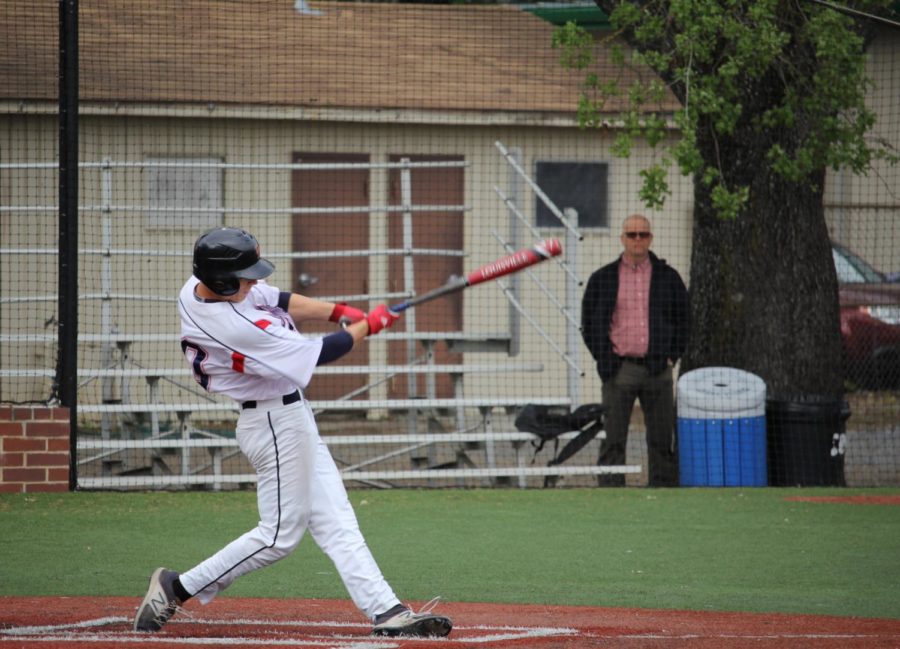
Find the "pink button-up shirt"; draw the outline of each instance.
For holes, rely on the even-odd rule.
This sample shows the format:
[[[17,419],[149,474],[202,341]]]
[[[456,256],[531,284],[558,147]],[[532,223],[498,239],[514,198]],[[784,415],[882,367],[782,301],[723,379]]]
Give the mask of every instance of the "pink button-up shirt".
[[[630,264],[623,255],[619,265],[619,282],[616,306],[611,322],[610,337],[614,352],[620,356],[643,357],[647,354],[649,342],[649,295],[652,267],[649,257],[637,265]]]

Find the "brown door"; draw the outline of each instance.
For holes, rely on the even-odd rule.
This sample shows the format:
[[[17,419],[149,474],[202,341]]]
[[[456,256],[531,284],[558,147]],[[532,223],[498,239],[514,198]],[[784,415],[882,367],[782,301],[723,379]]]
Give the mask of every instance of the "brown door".
[[[367,250],[369,246],[369,217],[367,212],[320,212],[292,215],[292,243],[294,252],[319,252],[345,250]],[[293,260],[291,291],[312,297],[322,297],[332,302],[335,296],[367,295],[368,257],[364,255],[351,257],[331,257]],[[369,205],[369,169],[295,170],[292,176],[292,203],[294,207],[353,207]],[[365,384],[367,375],[332,375],[316,374],[310,384],[307,393],[310,399],[336,399]],[[295,153],[293,162],[316,163],[369,163],[368,154],[311,153]],[[345,356],[329,365],[367,365],[367,346],[361,344]],[[336,325],[332,323],[309,322],[300,326],[303,332],[334,332]],[[365,311],[369,308],[366,300],[349,300],[350,304]]]
[[[416,168],[411,171],[411,193],[413,205],[464,205],[464,168]],[[412,212],[413,248],[463,250],[463,213],[442,211],[425,212]],[[463,300],[460,292],[414,307],[417,331],[440,332],[461,331],[463,319]],[[450,276],[463,274],[462,257],[419,256],[414,258],[414,292],[420,294],[444,284]],[[405,291],[404,265],[402,257],[391,257],[389,263],[389,291]],[[389,218],[389,248],[403,248],[403,213],[391,212]],[[391,205],[401,205],[401,170],[391,169],[389,186],[389,201]],[[407,343],[400,341],[390,343],[389,361],[392,365],[409,363]],[[435,346],[435,364],[453,364],[462,362],[461,354],[448,352],[444,341]],[[390,398],[403,398],[409,395],[407,376],[397,376],[390,382]],[[436,396],[442,398],[453,397],[452,379],[447,375],[437,374]],[[414,161],[462,161],[460,156],[414,156],[392,155],[389,160],[396,162],[404,158]],[[417,375],[416,396],[426,396],[426,375]],[[406,330],[406,318],[401,318],[394,330]],[[422,345],[416,345],[416,354],[424,353]]]

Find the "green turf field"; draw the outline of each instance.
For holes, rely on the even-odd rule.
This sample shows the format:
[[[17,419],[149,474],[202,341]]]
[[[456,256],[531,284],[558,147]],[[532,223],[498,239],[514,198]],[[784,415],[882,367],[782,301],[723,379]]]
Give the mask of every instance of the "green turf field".
[[[434,490],[354,491],[350,494],[369,544],[397,594],[405,600],[425,600],[437,594],[450,601],[496,602],[826,614],[900,618],[900,506],[790,502],[788,496],[898,495],[898,489],[576,489],[568,490]],[[149,573],[158,565],[186,570],[256,523],[255,493],[93,493],[0,495],[0,595],[143,595]],[[228,596],[343,598],[347,596],[333,566],[308,537],[297,552],[278,564],[240,579],[228,592]]]

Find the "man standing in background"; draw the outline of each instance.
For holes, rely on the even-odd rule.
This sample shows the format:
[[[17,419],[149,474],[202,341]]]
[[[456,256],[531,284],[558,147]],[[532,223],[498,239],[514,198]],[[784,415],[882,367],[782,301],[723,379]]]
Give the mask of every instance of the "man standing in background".
[[[635,400],[640,400],[646,429],[648,476],[650,486],[677,486],[678,476],[674,439],[674,424],[673,366],[686,350],[690,319],[687,290],[678,272],[649,250],[653,239],[651,223],[644,215],[634,214],[624,220],[620,238],[624,251],[618,259],[594,272],[588,282],[582,302],[582,336],[597,365],[598,373],[603,382],[602,397],[605,413],[606,438],[602,444],[599,465],[624,465],[628,429]],[[624,486],[624,475],[597,476],[600,486]]]

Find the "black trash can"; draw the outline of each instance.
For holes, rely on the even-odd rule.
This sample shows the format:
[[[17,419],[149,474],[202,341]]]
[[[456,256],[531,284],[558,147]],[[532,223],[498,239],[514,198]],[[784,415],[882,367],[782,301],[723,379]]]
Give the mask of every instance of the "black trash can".
[[[805,395],[785,400],[769,399],[766,403],[768,466],[769,484],[773,486],[845,486],[844,469],[844,438],[846,421],[850,415],[849,405],[843,400],[815,395]]]

